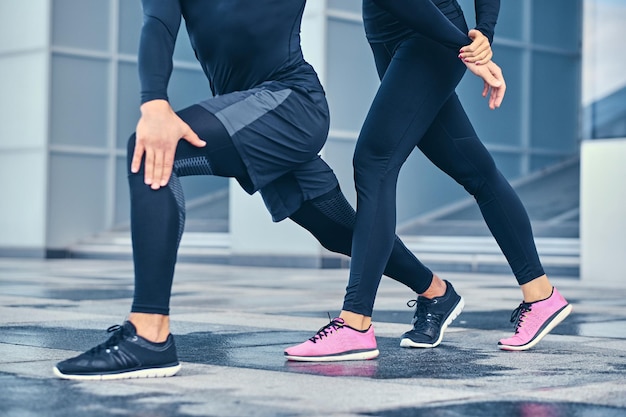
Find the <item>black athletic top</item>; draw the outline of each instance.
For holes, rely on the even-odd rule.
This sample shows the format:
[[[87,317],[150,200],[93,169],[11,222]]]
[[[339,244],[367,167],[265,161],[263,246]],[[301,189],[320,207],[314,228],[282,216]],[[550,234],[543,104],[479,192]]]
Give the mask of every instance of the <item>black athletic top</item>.
[[[372,43],[386,42],[396,40],[416,32],[424,36],[451,47],[458,49],[472,42],[469,37],[450,22],[446,16],[454,15],[460,9],[455,0],[363,0],[363,18],[368,40]],[[475,0],[475,6],[477,27],[492,43],[496,22],[499,14],[500,0]]]
[[[155,99],[167,99],[167,87],[172,70],[172,55],[182,15],[196,56],[209,80],[213,94],[218,95],[249,89],[267,81],[283,81],[310,91],[323,91],[313,68],[304,61],[300,45],[300,24],[306,0],[142,0],[144,17],[139,50],[139,68],[142,103]]]

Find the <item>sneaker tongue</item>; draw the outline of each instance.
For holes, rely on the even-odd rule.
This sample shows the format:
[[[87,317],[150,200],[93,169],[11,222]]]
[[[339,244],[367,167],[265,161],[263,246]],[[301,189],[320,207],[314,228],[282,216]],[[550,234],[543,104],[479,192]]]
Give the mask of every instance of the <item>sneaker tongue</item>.
[[[438,302],[434,299],[432,299],[421,296],[419,296],[417,302],[417,304],[421,304],[426,305],[435,304]]]
[[[133,323],[127,320],[128,321],[125,321],[122,327],[128,332],[132,334],[132,335],[136,335],[137,331],[136,332],[136,328]]]

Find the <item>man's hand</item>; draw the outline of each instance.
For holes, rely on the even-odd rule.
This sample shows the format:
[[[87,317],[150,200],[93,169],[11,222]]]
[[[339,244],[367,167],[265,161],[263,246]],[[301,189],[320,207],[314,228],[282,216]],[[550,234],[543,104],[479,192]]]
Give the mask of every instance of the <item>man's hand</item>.
[[[506,90],[506,84],[501,70],[493,61],[489,61],[486,65],[478,65],[470,63],[465,63],[468,69],[477,76],[483,79],[484,83],[484,88],[482,94],[483,98],[489,96],[489,108],[493,110],[501,106]]]
[[[479,31],[475,29],[469,30],[468,36],[472,39],[472,43],[462,48],[459,53],[459,58],[468,63],[473,63],[479,65],[487,64],[493,56],[493,53],[488,38]]]
[[[154,100],[144,103],[141,107],[141,117],[138,122],[136,130],[136,144],[131,165],[131,172],[136,173],[140,170],[142,158],[145,154],[144,180],[145,184],[150,185],[152,189],[156,190],[168,183],[172,172],[177,144],[181,138],[198,147],[202,147],[206,145],[186,123],[176,115],[166,100]]]

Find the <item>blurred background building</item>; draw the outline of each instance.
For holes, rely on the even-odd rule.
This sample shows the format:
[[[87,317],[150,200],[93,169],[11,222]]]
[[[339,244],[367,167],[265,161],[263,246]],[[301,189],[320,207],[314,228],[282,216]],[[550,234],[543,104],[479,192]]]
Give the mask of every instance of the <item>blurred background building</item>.
[[[139,116],[139,84],[137,74],[137,48],[142,18],[140,0],[0,0],[0,175],[4,190],[0,199],[0,256],[129,258],[130,254],[129,207],[125,162],[126,142]],[[543,259],[549,274],[581,276],[581,232],[595,229],[595,223],[585,223],[581,213],[581,144],[607,138],[613,146],[626,136],[626,59],[621,46],[626,36],[626,0],[503,0],[493,47],[496,61],[504,70],[508,88],[503,107],[493,113],[481,96],[482,82],[468,73],[457,90],[477,131],[505,175],[513,182],[529,212]],[[347,259],[327,253],[310,235],[289,222],[272,224],[259,196],[247,196],[228,178],[183,178],[189,214],[179,259],[237,264],[324,267],[347,266]],[[355,201],[351,159],[358,132],[378,84],[371,54],[363,33],[359,0],[309,0],[302,29],[305,57],[315,66],[327,91],[331,112],[331,131],[322,155],[335,171],[350,202]],[[435,269],[509,272],[473,201],[462,188],[432,166],[418,151],[404,165],[398,187],[398,232],[414,252]],[[180,109],[210,95],[208,84],[192,52],[185,31],[181,29],[174,58],[175,68],[170,86],[172,107]],[[626,211],[624,184],[617,182],[595,197],[619,210]],[[472,0],[460,0],[471,28],[475,16]],[[626,245],[618,239],[610,245],[626,256]],[[602,169],[602,157],[586,168],[594,173]],[[625,227],[622,223],[609,227],[608,234]],[[597,218],[597,207],[588,207],[588,213]],[[620,177],[611,170],[609,178]]]

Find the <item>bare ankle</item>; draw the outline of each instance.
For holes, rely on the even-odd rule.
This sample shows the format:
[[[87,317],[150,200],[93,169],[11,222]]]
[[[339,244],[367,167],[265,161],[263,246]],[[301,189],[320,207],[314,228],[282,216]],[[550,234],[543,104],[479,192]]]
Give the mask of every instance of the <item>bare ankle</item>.
[[[128,319],[135,327],[138,335],[152,342],[158,343],[166,341],[166,340],[170,333],[169,324],[169,316],[157,314],[139,313],[131,313]]]
[[[420,294],[422,296],[431,299],[437,297],[443,296],[447,289],[447,284],[437,276],[438,275],[433,274],[433,278],[431,283],[427,290]]]
[[[366,330],[370,327],[371,323],[371,317],[369,317],[359,314],[348,311],[342,310],[339,317],[343,319],[345,324],[357,330]]]
[[[525,302],[530,303],[546,299],[550,297],[553,291],[553,287],[546,275],[543,275],[525,284],[521,285],[521,289],[523,294],[523,298]]]

